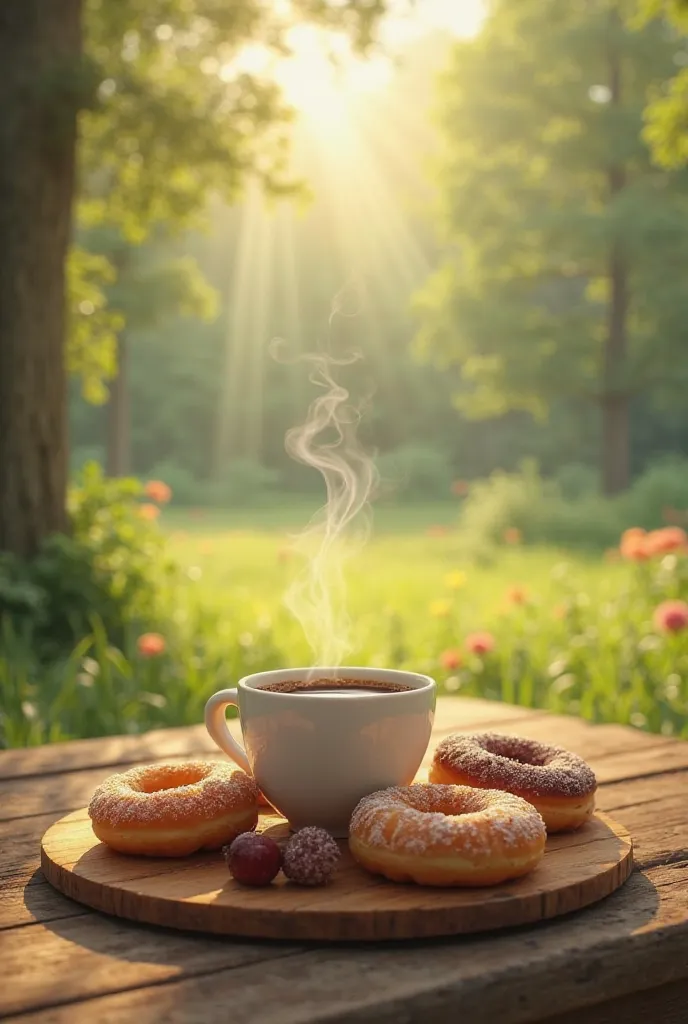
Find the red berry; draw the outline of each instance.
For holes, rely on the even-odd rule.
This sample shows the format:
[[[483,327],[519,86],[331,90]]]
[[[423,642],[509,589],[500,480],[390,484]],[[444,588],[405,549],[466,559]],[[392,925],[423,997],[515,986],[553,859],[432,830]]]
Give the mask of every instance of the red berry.
[[[269,884],[279,872],[282,864],[282,856],[279,846],[268,836],[253,832],[239,834],[230,845],[222,849],[230,872],[236,881],[248,886],[264,886]]]

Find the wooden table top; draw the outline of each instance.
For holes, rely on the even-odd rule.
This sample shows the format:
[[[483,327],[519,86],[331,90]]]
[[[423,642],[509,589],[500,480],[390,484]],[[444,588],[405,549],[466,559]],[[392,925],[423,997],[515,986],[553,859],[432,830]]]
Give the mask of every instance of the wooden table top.
[[[438,703],[434,741],[451,731],[479,728],[519,734],[564,745],[590,760],[600,783],[598,805],[627,827],[635,842],[636,870],[623,888],[598,905],[565,918],[491,935],[385,945],[323,946],[214,938],[156,929],[107,918],[60,895],[45,882],[39,870],[39,840],[55,819],[86,804],[94,787],[109,774],[126,766],[160,759],[217,753],[202,727],[164,730],[142,736],[96,739],[0,753],[0,1018],[69,1024],[136,1020],[136,1024],[230,1021],[234,1024],[305,1024],[373,1021],[377,1024],[461,1020],[462,1024],[524,1024],[528,1022],[606,1024],[624,1013],[626,1022],[688,1023],[688,744],[614,725],[592,726],[576,719],[479,700],[443,697]]]

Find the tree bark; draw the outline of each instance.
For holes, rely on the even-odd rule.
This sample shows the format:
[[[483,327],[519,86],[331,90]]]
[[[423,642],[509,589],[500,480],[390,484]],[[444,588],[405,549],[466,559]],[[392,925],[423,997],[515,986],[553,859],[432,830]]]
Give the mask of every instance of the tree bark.
[[[123,332],[118,338],[117,353],[117,376],[111,381],[108,408],[108,420],[106,466],[108,476],[115,477],[126,476],[130,470],[130,420],[129,363],[128,340]]]
[[[67,385],[64,364],[65,312],[65,261],[69,243],[74,180],[81,39],[80,28],[81,0],[2,0],[0,7],[0,285],[0,548],[26,557],[34,554],[46,536],[67,526],[65,503],[68,459],[67,426]]]
[[[615,238],[611,243],[608,266],[609,297],[607,311],[607,326],[603,358],[602,418],[602,481],[604,494],[613,495],[626,489],[630,482],[630,402],[625,377],[627,353],[627,327],[629,303],[628,270],[620,241]],[[618,15],[614,10],[611,15],[609,55],[609,81],[611,106],[618,107],[621,102],[621,66],[614,36],[621,28]],[[626,187],[626,170],[623,165],[611,164],[607,173],[610,202]]]
[[[610,292],[604,358],[604,389],[602,403],[602,457],[603,489],[605,494],[614,495],[626,489],[630,481],[630,401],[622,379],[626,359],[628,302],[627,271],[623,257],[616,247],[612,252],[609,263],[609,278]]]

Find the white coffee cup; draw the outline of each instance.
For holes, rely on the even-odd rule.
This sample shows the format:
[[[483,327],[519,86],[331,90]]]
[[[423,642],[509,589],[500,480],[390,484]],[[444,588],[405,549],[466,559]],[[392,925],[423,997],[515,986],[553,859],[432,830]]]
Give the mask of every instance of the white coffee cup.
[[[205,708],[205,724],[212,739],[238,766],[255,777],[256,782],[271,804],[286,818],[293,829],[316,824],[338,837],[346,837],[351,813],[362,796],[390,786],[410,784],[420,766],[430,739],[435,707],[435,682],[428,676],[388,669],[350,667],[277,670],[250,675],[240,680],[236,689],[221,690],[209,699]],[[339,691],[287,693],[265,690],[266,685],[323,678],[396,684],[409,688],[396,692]],[[227,727],[224,711],[229,705],[238,707],[245,749],[233,738]]]

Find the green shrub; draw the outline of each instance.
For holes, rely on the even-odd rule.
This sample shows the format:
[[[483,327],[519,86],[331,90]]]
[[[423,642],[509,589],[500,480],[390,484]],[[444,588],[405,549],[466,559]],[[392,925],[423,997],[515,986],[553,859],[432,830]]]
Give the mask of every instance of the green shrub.
[[[442,451],[428,445],[420,444],[407,444],[380,456],[376,462],[380,475],[382,493],[392,497],[400,496],[406,499],[425,500],[435,498],[446,498],[449,494],[453,474],[448,456]]]
[[[569,463],[560,467],[555,475],[555,480],[564,499],[569,500],[576,500],[599,494],[599,471],[592,466],[582,463]]]
[[[494,472],[488,479],[474,483],[462,507],[460,527],[473,550],[480,550],[491,544],[503,543],[508,530],[519,530],[524,542],[543,543],[576,548],[601,548],[614,545],[627,524],[624,500],[607,500],[593,493],[583,494],[575,500],[568,500],[559,481],[542,479],[534,462],[526,462],[517,473]]]
[[[638,526],[650,529],[660,526],[665,520],[666,515],[676,511],[684,514],[688,513],[688,460],[674,457],[663,459],[650,467],[634,482],[629,492],[623,499],[626,513],[626,521],[624,525]]]
[[[547,486],[540,476],[534,463],[525,463],[520,473],[509,473],[497,470],[487,479],[473,482],[461,510],[461,529],[474,541],[501,543],[506,530],[515,528],[525,536],[529,534],[534,509],[538,508],[546,498],[550,498],[557,491],[553,485]]]
[[[172,460],[165,460],[156,464],[147,476],[148,479],[162,481],[170,487],[172,493],[171,504],[188,507],[202,504],[205,499],[204,487],[189,470]]]
[[[6,553],[0,556],[0,617],[9,620],[17,631],[30,635],[41,653],[49,657],[71,646],[91,630],[94,619],[100,618],[113,642],[118,642],[129,625],[153,623],[161,612],[161,594],[176,572],[173,563],[165,557],[163,538],[156,526],[140,517],[138,499],[143,490],[136,480],[110,480],[104,478],[99,466],[90,463],[69,495],[70,535],[56,535],[48,538],[34,559],[26,562]]]
[[[246,458],[230,462],[219,479],[203,486],[203,495],[206,504],[223,507],[249,506],[263,503],[269,500],[273,491],[280,481],[280,476],[278,472],[263,465],[257,461]]]

